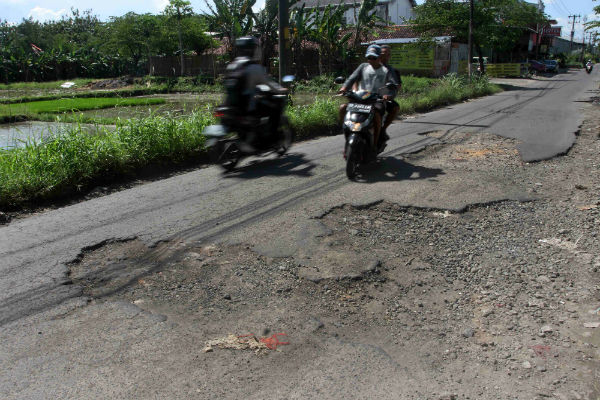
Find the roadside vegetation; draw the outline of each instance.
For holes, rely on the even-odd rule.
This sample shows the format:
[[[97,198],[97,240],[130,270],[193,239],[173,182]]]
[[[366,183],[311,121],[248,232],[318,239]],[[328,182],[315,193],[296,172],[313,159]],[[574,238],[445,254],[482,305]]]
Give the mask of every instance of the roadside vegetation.
[[[155,115],[139,118],[109,120],[117,126],[113,130],[101,128],[96,134],[90,134],[77,118],[77,113],[60,114],[63,122],[68,115],[79,123],[56,131],[39,141],[30,140],[21,148],[0,151],[0,209],[15,209],[27,204],[55,199],[86,191],[101,182],[108,182],[120,177],[134,176],[140,169],[151,166],[159,167],[172,166],[197,159],[205,154],[204,139],[201,133],[204,127],[214,122],[210,104],[205,104],[185,115]],[[470,83],[463,77],[452,75],[440,80],[427,78],[403,77],[403,93],[398,99],[403,114],[429,110],[438,106],[454,103],[470,98],[491,94],[502,90],[484,78],[477,79]],[[337,133],[339,129],[337,118],[339,104],[344,100],[340,97],[333,97],[338,88],[331,86],[309,104],[291,106],[288,111],[291,124],[299,139]],[[99,106],[108,100],[118,101],[121,107],[124,101],[135,99],[98,98],[77,100],[93,100],[88,106]],[[46,109],[60,110],[57,102],[51,102]],[[65,103],[64,107],[71,107],[74,103]]]
[[[74,125],[46,138],[40,142],[31,141],[23,148],[0,151],[0,208],[12,208],[27,202],[54,199],[84,191],[91,185],[102,181],[108,183],[112,179],[134,174],[138,169],[153,165],[157,166],[176,163],[201,154],[204,150],[204,138],[200,133],[203,127],[213,122],[213,118],[209,112],[196,112],[183,118],[152,117],[120,121],[114,130],[102,129],[99,134],[91,135],[80,125]]]

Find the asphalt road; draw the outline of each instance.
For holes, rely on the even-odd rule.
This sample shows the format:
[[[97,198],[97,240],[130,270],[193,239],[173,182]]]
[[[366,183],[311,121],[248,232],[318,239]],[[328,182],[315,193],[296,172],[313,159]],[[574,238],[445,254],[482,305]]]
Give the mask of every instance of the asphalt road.
[[[395,157],[439,141],[434,137],[423,134],[430,132],[440,132],[447,136],[456,130],[491,133],[516,139],[520,142],[518,149],[524,161],[542,160],[567,151],[573,143],[581,119],[578,102],[590,98],[594,78],[579,70],[536,81],[519,81],[511,89],[496,95],[445,108],[394,124],[389,128],[390,140],[383,169],[369,172],[361,184],[348,182],[343,171],[342,140],[341,136],[321,138],[296,145],[287,157],[246,160],[236,173],[225,175],[216,167],[202,169],[16,221],[0,228],[0,325],[52,308],[80,295],[80,288],[70,284],[65,264],[78,256],[84,248],[96,246],[108,240],[136,237],[148,245],[171,239],[187,241],[233,240],[242,241],[262,222],[286,212],[305,213],[309,204],[313,213],[346,202],[375,201],[386,193],[382,190],[374,191],[368,188],[374,183],[383,184],[393,179],[401,165],[394,164]],[[280,236],[281,245],[264,247],[274,255],[286,253],[285,238],[289,230]],[[298,242],[297,235],[286,242]]]

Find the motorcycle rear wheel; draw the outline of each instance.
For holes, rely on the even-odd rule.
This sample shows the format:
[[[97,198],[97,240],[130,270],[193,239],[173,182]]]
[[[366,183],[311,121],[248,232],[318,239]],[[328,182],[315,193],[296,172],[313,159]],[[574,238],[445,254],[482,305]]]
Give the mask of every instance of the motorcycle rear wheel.
[[[227,142],[223,146],[219,148],[223,150],[218,153],[220,153],[217,161],[220,166],[224,169],[229,172],[233,170],[242,158],[242,153],[235,142]]]
[[[288,118],[284,114],[281,118],[279,130],[280,136],[279,147],[277,150],[278,155],[282,156],[287,153],[292,144],[294,137],[293,131],[290,126]]]

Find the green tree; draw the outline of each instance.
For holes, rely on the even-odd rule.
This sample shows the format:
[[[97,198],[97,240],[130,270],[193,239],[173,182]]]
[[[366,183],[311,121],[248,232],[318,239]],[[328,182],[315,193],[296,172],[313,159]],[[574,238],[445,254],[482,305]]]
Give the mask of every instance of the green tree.
[[[192,15],[193,11],[190,2],[185,0],[169,0],[169,5],[165,6],[164,14],[166,15],[176,22],[178,37],[180,60],[180,75],[183,76],[184,74],[184,54],[183,49],[182,26],[182,20]]]
[[[262,53],[261,52],[262,64],[267,67],[269,66],[269,61],[275,54],[275,46],[278,40],[278,0],[266,0],[264,9],[254,15],[255,22],[254,23],[253,32],[258,38],[260,40]]]
[[[354,17],[355,23],[353,28],[354,32],[354,46],[355,48],[359,47],[361,42],[366,39],[366,37],[374,28],[377,23],[382,21],[376,14],[374,10],[378,2],[377,0],[364,0],[358,8],[356,2],[354,5]]]
[[[290,14],[291,47],[292,62],[295,67],[295,72],[297,76],[303,71],[304,63],[304,42],[309,39],[314,23],[312,11],[306,9],[304,3],[301,6],[293,8]]]
[[[131,58],[132,63],[131,67],[135,73],[140,60],[145,59],[147,60],[152,51],[153,38],[160,32],[159,28],[160,20],[151,14],[144,14],[140,15],[133,12],[131,12],[119,17],[111,17],[110,21],[107,25],[107,38],[106,49],[115,51],[120,55]]]
[[[250,34],[252,30],[255,19],[252,8],[257,0],[213,0],[213,4],[206,2],[210,12],[206,15],[210,30],[218,33],[221,38],[226,38],[228,43],[229,51],[232,58],[235,57],[233,44],[237,38]]]
[[[324,71],[323,59],[327,57],[327,72],[331,72],[331,64],[333,59],[340,55],[342,49],[353,34],[349,32],[342,35],[342,30],[344,26],[342,21],[346,8],[342,3],[335,6],[329,4],[323,10],[319,10],[318,7],[313,9],[312,16],[311,30],[309,32],[309,38],[319,44],[318,50],[319,58],[319,73],[323,75]]]

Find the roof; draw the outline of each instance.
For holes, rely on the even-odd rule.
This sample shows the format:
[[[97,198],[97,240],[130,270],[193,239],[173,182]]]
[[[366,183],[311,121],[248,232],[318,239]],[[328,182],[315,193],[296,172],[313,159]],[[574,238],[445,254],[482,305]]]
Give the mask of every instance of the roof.
[[[421,36],[414,32],[410,26],[411,25],[389,25],[391,26],[378,27],[373,30],[367,37],[367,41],[372,41],[386,39],[390,39],[413,38]]]
[[[420,38],[418,37],[414,37],[412,38],[408,38],[386,39],[378,39],[371,42],[363,43],[361,44],[366,45],[374,42],[376,44],[391,44],[412,43],[419,42]],[[437,36],[432,38],[438,43],[450,42],[452,38],[451,36]]]

